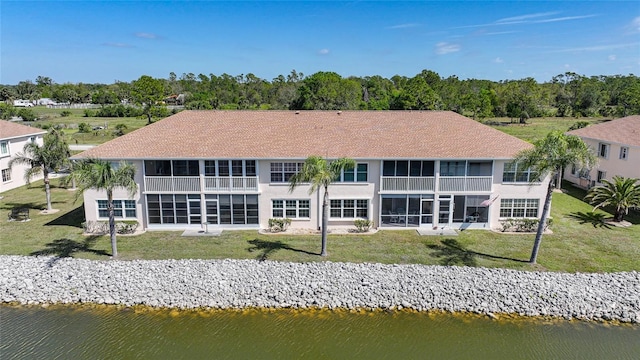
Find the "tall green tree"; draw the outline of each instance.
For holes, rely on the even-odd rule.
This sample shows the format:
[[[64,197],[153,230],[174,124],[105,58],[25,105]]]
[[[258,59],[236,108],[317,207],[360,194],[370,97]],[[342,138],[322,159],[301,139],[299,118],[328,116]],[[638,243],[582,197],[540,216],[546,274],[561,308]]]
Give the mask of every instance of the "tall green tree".
[[[49,175],[51,171],[57,171],[68,163],[70,152],[69,147],[64,138],[63,133],[55,129],[51,129],[44,137],[42,146],[34,142],[29,142],[24,146],[23,151],[16,154],[9,162],[9,169],[15,164],[29,165],[25,171],[24,178],[28,184],[32,179],[42,173],[44,178],[46,200],[47,204],[47,210],[52,210]]]
[[[333,161],[329,161],[319,156],[310,156],[305,161],[300,171],[292,176],[289,181],[290,185],[289,190],[292,191],[301,184],[306,183],[310,183],[309,194],[320,191],[321,187],[324,191],[322,210],[322,215],[321,240],[322,238],[321,256],[327,256],[327,251],[326,249],[327,237],[329,195],[328,188],[332,181],[338,178],[342,171],[355,168],[356,164],[353,159],[345,158],[341,158]]]
[[[594,210],[601,207],[610,206],[616,209],[613,220],[616,222],[620,222],[624,220],[624,215],[628,214],[629,209],[640,209],[640,188],[639,179],[633,178],[628,178],[617,176],[613,176],[612,181],[606,179],[602,180],[603,185],[597,186],[590,189],[585,199],[590,203],[595,205]]]
[[[107,206],[109,221],[109,230],[113,257],[118,257],[117,246],[113,197],[114,190],[118,188],[123,188],[128,191],[130,198],[133,198],[138,188],[134,179],[135,173],[135,167],[131,164],[124,162],[115,165],[110,162],[99,159],[86,159],[75,164],[71,173],[66,181],[75,181],[78,191],[77,196],[81,195],[85,191],[89,189],[100,191],[105,191],[107,196]]]
[[[532,176],[532,181],[537,181],[548,176],[550,177],[544,204],[537,231],[532,252],[530,259],[530,263],[536,263],[539,249],[546,223],[551,203],[554,186],[554,180],[561,181],[560,175],[564,168],[574,165],[578,168],[590,168],[595,164],[596,160],[595,154],[589,148],[580,138],[574,135],[567,135],[560,131],[552,131],[544,138],[535,142],[533,148],[522,151],[515,156],[514,161],[518,163],[523,169],[529,168],[539,176]]]
[[[131,87],[131,96],[135,104],[137,104],[143,107],[143,114],[148,118],[148,124],[151,124],[153,115],[160,102],[164,99],[165,92],[164,89],[164,82],[147,75],[143,75],[138,79],[132,82]]]

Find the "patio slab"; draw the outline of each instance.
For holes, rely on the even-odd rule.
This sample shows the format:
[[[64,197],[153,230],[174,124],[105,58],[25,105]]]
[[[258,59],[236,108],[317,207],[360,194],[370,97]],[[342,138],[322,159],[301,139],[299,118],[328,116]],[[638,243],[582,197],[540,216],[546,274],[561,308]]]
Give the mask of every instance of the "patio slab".
[[[448,228],[439,228],[435,230],[430,228],[423,228],[421,227],[416,229],[419,235],[424,236],[458,236],[458,234],[454,229]]]
[[[193,229],[195,230],[185,230],[182,234],[181,236],[186,237],[192,237],[213,236],[220,236],[223,230],[219,229],[209,229],[207,233],[205,230],[197,230]]]

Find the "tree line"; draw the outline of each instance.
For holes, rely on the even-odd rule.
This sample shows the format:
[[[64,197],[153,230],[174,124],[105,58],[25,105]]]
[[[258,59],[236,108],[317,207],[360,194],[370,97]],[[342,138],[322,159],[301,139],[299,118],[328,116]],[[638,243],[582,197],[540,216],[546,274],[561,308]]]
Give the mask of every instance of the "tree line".
[[[529,117],[607,117],[640,114],[640,78],[634,75],[586,76],[571,72],[560,74],[541,84],[532,78],[498,81],[474,79],[459,80],[457,76],[442,77],[432,70],[424,70],[412,77],[396,75],[388,79],[379,75],[360,77],[343,77],[334,72],[318,72],[308,76],[293,70],[287,75],[280,75],[270,81],[251,74],[233,76],[228,74],[183,74],[179,77],[172,71],[166,79],[144,75],[131,82],[116,81],[112,84],[56,83],[49,77],[39,76],[34,81],[26,80],[14,85],[5,85],[0,88],[0,101],[47,98],[63,103],[91,103],[105,105],[127,103],[140,105],[149,121],[163,104],[177,104],[189,109],[243,109],[336,110],[449,110],[478,119],[497,117],[507,117],[524,123]]]

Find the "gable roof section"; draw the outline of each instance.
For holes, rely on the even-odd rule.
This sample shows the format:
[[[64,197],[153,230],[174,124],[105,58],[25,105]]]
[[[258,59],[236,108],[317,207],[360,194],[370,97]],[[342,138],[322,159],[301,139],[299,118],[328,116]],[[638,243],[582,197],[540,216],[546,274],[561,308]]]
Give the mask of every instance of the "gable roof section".
[[[640,146],[640,115],[634,115],[589,126],[568,132],[568,134],[576,135],[585,138],[634,146]]]
[[[520,150],[530,147],[529,143],[450,111],[204,111],[186,110],[77,155],[76,158],[93,157],[109,159],[184,159],[188,158],[293,159],[304,159],[312,154],[330,158],[348,157],[356,159],[398,159],[423,158],[478,159],[511,158]]]
[[[30,136],[35,135],[44,134],[47,132],[41,129],[23,125],[4,120],[0,120],[0,139],[10,139],[20,137]]]

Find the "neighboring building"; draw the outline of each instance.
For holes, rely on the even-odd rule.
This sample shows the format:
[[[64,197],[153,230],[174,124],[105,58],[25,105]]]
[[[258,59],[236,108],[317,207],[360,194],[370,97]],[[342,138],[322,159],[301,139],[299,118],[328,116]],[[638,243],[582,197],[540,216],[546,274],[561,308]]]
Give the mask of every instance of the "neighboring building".
[[[2,192],[25,185],[24,175],[27,165],[15,164],[10,170],[8,164],[11,158],[18,152],[22,152],[25,144],[29,142],[35,142],[42,146],[43,142],[43,135],[47,132],[40,129],[26,126],[3,120],[0,120],[0,169],[1,173],[0,192]]]
[[[589,126],[568,132],[570,134],[579,136],[596,154],[598,158],[598,165],[592,169],[581,169],[573,168],[565,170],[565,179],[583,188],[589,188],[600,184],[602,179],[611,180],[613,176],[640,178],[640,115],[634,115]]]
[[[355,218],[371,219],[380,228],[434,227],[473,228],[500,228],[499,218],[540,216],[546,190],[545,183],[530,185],[528,172],[518,173],[510,161],[517,152],[533,146],[521,140],[452,112],[420,111],[184,111],[75,156],[79,158],[94,157],[112,161],[124,160],[136,165],[139,191],[132,200],[123,189],[115,192],[116,214],[119,219],[137,219],[145,229],[182,229],[201,226],[205,222],[225,228],[267,228],[269,218],[289,217],[294,228],[318,228],[321,222],[321,195],[308,193],[308,186],[300,186],[290,193],[288,181],[309,155],[318,155],[330,159],[349,157],[357,162],[357,168],[345,172],[330,187],[330,227],[352,227]],[[106,194],[89,190],[84,196],[87,221],[107,220]]]

